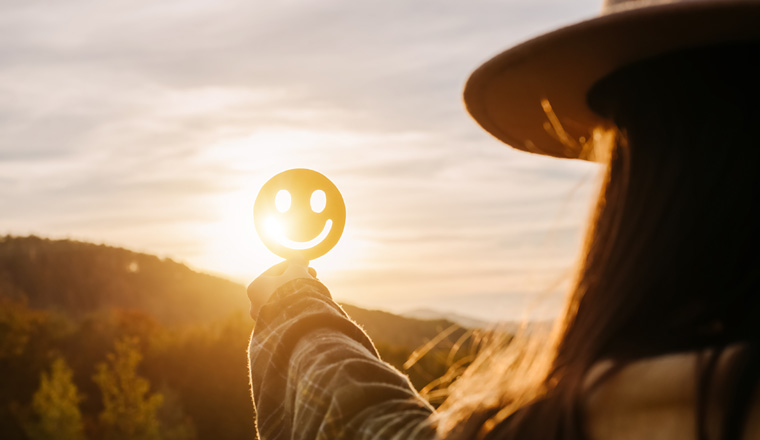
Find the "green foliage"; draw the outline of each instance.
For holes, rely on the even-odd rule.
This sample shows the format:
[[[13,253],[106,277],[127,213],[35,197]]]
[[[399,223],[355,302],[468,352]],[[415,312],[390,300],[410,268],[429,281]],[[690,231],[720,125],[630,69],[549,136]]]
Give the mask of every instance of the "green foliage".
[[[98,364],[96,373],[93,378],[100,388],[104,407],[99,417],[104,440],[160,440],[160,426],[157,413],[163,402],[163,396],[155,393],[148,395],[150,388],[149,382],[137,374],[137,367],[142,357],[138,348],[138,341],[132,337],[115,342],[115,352],[107,354],[107,362]]]
[[[181,400],[180,396],[173,390],[167,387],[163,387],[160,394],[164,396],[163,404],[159,409],[158,416],[161,423],[161,436],[162,440],[191,440],[195,439],[197,434],[195,427],[190,418],[186,415],[182,409]]]
[[[0,360],[13,357],[19,356],[23,353],[30,336],[33,327],[38,320],[38,315],[30,310],[24,300],[16,300],[12,298],[0,296]]]
[[[30,440],[84,440],[84,436],[82,416],[78,405],[82,399],[72,379],[73,373],[63,358],[57,356],[52,363],[50,374],[45,372],[41,374],[40,386],[33,396],[31,406],[34,418],[26,423],[25,430]]]
[[[137,374],[137,368],[143,358],[139,348],[139,340],[134,337],[127,337],[116,341],[113,353],[107,354],[107,361],[97,364],[93,379],[101,390],[103,409],[99,415],[100,429],[104,440],[191,440],[196,438],[196,431],[192,422],[183,411],[179,395],[169,388],[164,386],[161,393],[150,393],[150,382]]]
[[[41,420],[27,404],[39,385],[43,371],[52,382],[51,353],[59,353],[71,366],[70,382],[79,385],[77,396],[87,396],[79,404],[85,435],[91,439],[140,439],[187,440],[198,438],[221,440],[249,440],[254,437],[253,410],[249,389],[246,351],[253,324],[247,316],[245,287],[212,276],[195,273],[181,264],[121,249],[66,240],[53,241],[32,237],[0,237],[0,377],[11,378],[0,385],[0,437],[4,440],[23,440],[29,438],[26,421]],[[367,330],[383,358],[410,376],[413,384],[435,403],[435,393],[445,386],[437,377],[462,366],[471,348],[465,340],[467,330],[458,328],[449,331],[451,323],[444,320],[431,321],[405,318],[387,313],[346,306],[348,313]]]

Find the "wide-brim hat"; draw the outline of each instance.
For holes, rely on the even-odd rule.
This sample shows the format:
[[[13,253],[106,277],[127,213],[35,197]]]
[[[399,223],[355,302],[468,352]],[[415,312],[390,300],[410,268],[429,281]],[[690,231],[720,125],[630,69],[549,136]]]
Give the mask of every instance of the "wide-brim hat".
[[[679,50],[726,43],[760,39],[760,0],[683,0],[673,1],[607,0],[600,16],[556,30],[525,42],[498,55],[479,67],[468,79],[464,92],[464,100],[468,111],[481,126],[495,137],[517,149],[555,157],[594,160],[593,149],[586,148],[595,128],[609,123],[591,110],[587,103],[587,93],[597,81],[620,68],[645,59]]]

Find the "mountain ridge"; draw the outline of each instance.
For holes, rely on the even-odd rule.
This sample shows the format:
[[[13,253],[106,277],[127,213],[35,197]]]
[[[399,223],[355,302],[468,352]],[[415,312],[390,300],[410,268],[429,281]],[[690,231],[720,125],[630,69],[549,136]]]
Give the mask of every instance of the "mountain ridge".
[[[249,305],[244,286],[221,277],[197,271],[173,260],[114,246],[67,239],[48,239],[32,235],[24,237],[12,236],[0,237],[0,295],[13,298],[25,297],[30,307],[64,312],[77,318],[115,308],[143,311],[165,325],[178,325],[213,322],[235,314],[247,314]],[[362,326],[373,339],[385,344],[415,348],[426,343],[451,326],[467,327],[443,316],[415,317],[340,303],[349,315]]]
[[[115,346],[126,338],[137,341],[136,355],[142,358],[138,374],[151,384],[151,390],[167,398],[176,420],[191,420],[197,431],[197,438],[217,438],[221,440],[250,439],[250,432],[254,432],[246,350],[254,323],[248,316],[248,303],[244,286],[222,278],[197,272],[173,260],[105,245],[71,240],[54,240],[32,236],[22,237],[0,236],[0,377],[14,378],[0,387],[0,431],[7,440],[25,440],[22,416],[14,408],[31,411],[29,402],[40,380],[55,359],[64,359],[74,372],[73,380],[82,397],[81,410],[89,430],[88,438],[103,438],[97,430],[100,412],[103,408],[100,391],[92,379],[98,366],[108,359]],[[447,383],[438,381],[453,365],[463,369],[478,344],[471,331],[444,319],[424,320],[343,304],[350,317],[369,335],[382,359],[399,369],[434,405],[440,403],[442,394],[435,391]]]

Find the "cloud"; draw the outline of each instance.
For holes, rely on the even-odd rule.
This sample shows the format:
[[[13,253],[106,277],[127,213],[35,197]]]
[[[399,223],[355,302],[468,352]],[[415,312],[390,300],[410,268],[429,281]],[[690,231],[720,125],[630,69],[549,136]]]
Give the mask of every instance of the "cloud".
[[[460,96],[466,76],[482,61],[513,43],[596,12],[597,1],[391,1],[371,3],[342,0],[265,2],[193,0],[153,1],[4,1],[0,6],[0,157],[0,231],[74,237],[112,243],[166,255],[241,280],[270,257],[251,234],[250,206],[259,186],[276,171],[303,165],[323,171],[340,186],[350,210],[348,232],[356,243],[340,260],[344,266],[326,270],[345,293],[362,290],[362,275],[383,268],[372,282],[406,295],[428,296],[441,287],[450,291],[483,278],[481,291],[494,294],[506,284],[526,285],[526,265],[559,273],[572,263],[598,171],[592,165],[536,157],[501,146],[465,115]],[[430,278],[450,280],[447,285],[425,284]],[[515,274],[500,278],[498,267]]]

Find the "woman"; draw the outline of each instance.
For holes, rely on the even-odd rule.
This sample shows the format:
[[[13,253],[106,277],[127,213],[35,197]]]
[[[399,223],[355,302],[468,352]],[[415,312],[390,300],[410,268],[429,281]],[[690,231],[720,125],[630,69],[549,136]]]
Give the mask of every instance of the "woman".
[[[250,348],[252,388],[261,438],[488,438],[541,438],[599,439],[615,438],[722,439],[760,438],[760,400],[756,397],[760,363],[760,171],[760,144],[756,132],[760,125],[760,1],[684,0],[664,3],[628,0],[607,4],[603,16],[556,31],[506,51],[484,65],[470,77],[464,96],[469,111],[485,129],[512,147],[545,155],[606,162],[606,177],[587,239],[586,250],[554,343],[512,361],[517,344],[484,354],[456,384],[441,412],[437,413],[412,389],[405,377],[379,359],[370,341],[330,298],[326,288],[304,266],[292,261],[271,269],[249,286],[253,317],[258,317]]]

